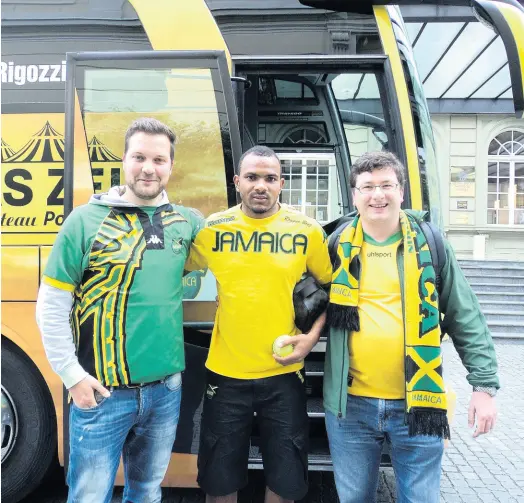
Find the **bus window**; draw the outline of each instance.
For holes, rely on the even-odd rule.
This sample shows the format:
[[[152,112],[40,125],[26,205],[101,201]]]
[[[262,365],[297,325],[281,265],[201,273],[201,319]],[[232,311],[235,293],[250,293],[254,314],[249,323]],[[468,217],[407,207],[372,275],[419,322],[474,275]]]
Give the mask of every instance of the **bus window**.
[[[318,101],[311,85],[305,82],[291,80],[290,78],[278,78],[262,77],[259,79],[258,100],[258,105],[274,105],[295,102],[299,104],[305,104],[310,103],[317,104]]]
[[[133,120],[143,116],[154,117],[170,126],[177,136],[174,171],[167,188],[170,201],[199,209],[205,215],[228,208],[227,177],[232,178],[233,164],[230,154],[228,124],[221,90],[217,89],[217,78],[216,69],[179,67],[137,68],[121,61],[108,66],[106,61],[90,61],[87,65],[80,62],[76,68],[76,78],[84,129],[88,141],[94,192],[107,191],[111,185],[123,182],[121,170],[125,131]],[[194,186],[199,186],[201,190],[195,191]]]
[[[334,128],[334,121],[338,120],[329,108],[324,81],[331,78],[329,74],[301,73],[286,75],[265,75],[247,74],[248,80],[254,84],[246,91],[244,117],[244,151],[256,143],[269,146],[276,151],[282,166],[282,175],[285,181],[280,200],[304,214],[316,219],[323,225],[337,219],[344,214],[340,175],[343,165],[338,148],[337,134]]]
[[[235,56],[236,73],[251,83],[242,97],[241,120],[243,124],[243,149],[246,150],[255,144],[262,144],[273,148],[281,159],[285,183],[281,196],[281,201],[316,219],[327,228],[341,216],[352,210],[351,192],[348,185],[350,164],[366,151],[387,149],[397,153],[402,160],[406,156],[401,137],[393,134],[392,119],[400,120],[396,106],[391,73],[384,57],[378,55],[371,58],[354,56],[345,61],[339,59],[303,62],[307,58],[268,58],[261,62]],[[394,123],[397,130],[400,124]]]
[[[343,124],[352,164],[365,152],[388,149],[388,135],[377,77],[374,73],[348,73],[337,76],[331,84]]]

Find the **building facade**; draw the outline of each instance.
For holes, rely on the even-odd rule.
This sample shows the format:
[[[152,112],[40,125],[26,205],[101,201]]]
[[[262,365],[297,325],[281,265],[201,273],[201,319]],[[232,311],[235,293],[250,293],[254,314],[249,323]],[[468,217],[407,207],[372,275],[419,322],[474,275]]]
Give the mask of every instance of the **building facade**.
[[[524,121],[507,114],[434,114],[432,118],[438,158],[444,225],[445,230],[457,256],[465,258],[524,261]]]

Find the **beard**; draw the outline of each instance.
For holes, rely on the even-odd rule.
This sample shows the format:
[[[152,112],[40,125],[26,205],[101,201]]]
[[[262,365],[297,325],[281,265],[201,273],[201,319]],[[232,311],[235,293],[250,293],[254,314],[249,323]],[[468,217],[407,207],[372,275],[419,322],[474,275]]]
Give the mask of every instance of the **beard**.
[[[252,212],[256,214],[264,214],[270,212],[275,206],[278,203],[278,199],[276,197],[273,201],[269,198],[261,204],[262,202],[253,201],[249,197],[247,203],[243,202],[244,205]]]
[[[156,199],[164,190],[164,186],[159,180],[157,181],[155,180],[150,186],[146,186],[140,185],[140,183],[136,181],[128,184],[127,186],[136,197],[143,200],[147,200],[147,201]]]
[[[254,213],[259,214],[263,214],[268,212],[275,206],[273,205],[270,207],[256,207],[248,206],[249,209]]]

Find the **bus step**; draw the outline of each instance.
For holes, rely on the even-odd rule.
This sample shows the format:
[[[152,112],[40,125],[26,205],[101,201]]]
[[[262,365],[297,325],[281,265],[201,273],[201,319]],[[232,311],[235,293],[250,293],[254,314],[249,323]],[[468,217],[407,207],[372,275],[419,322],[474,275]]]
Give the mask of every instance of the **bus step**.
[[[321,449],[318,453],[314,449],[308,453],[308,463],[310,471],[332,471],[332,466],[331,457],[327,448],[325,449]],[[248,468],[258,470],[263,469],[261,450],[256,446],[251,446],[250,448]]]
[[[325,454],[321,453],[316,453],[312,452],[314,453],[309,453],[308,458],[308,465],[310,471],[332,471],[333,469],[332,464],[331,457],[329,453]]]
[[[319,377],[324,375],[324,362],[320,361],[310,361],[306,360],[305,363],[305,375],[308,376],[315,377]]]
[[[263,469],[262,458],[261,452],[259,446],[255,445],[251,445],[250,448],[249,452],[248,467],[250,469]]]
[[[309,397],[307,401],[307,413],[310,418],[321,418],[325,417],[325,415],[322,398],[320,397]]]
[[[326,349],[327,337],[320,337],[319,341],[317,343],[313,348],[311,352],[320,352],[325,353]]]

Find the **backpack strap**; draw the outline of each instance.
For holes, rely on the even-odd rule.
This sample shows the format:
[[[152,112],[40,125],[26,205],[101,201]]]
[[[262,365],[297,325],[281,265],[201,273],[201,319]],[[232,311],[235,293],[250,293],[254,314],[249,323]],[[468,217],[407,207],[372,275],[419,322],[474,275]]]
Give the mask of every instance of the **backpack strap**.
[[[337,257],[337,250],[340,239],[340,235],[346,226],[353,221],[354,217],[357,215],[357,211],[354,210],[348,214],[341,217],[330,223],[324,227],[325,232],[329,235],[328,242],[328,248],[329,254],[331,261],[332,266],[335,266],[335,261]]]
[[[331,262],[332,266],[335,267],[335,263],[337,259],[337,250],[340,239],[341,232],[352,222],[353,218],[343,220],[341,218],[339,221],[340,223],[329,237],[328,242],[328,247],[329,255]]]
[[[443,237],[439,228],[430,222],[423,221],[420,222],[420,226],[426,238],[431,254],[433,269],[434,267],[436,278],[436,288],[439,295],[440,296],[442,289],[442,272],[446,262],[446,255]]]

